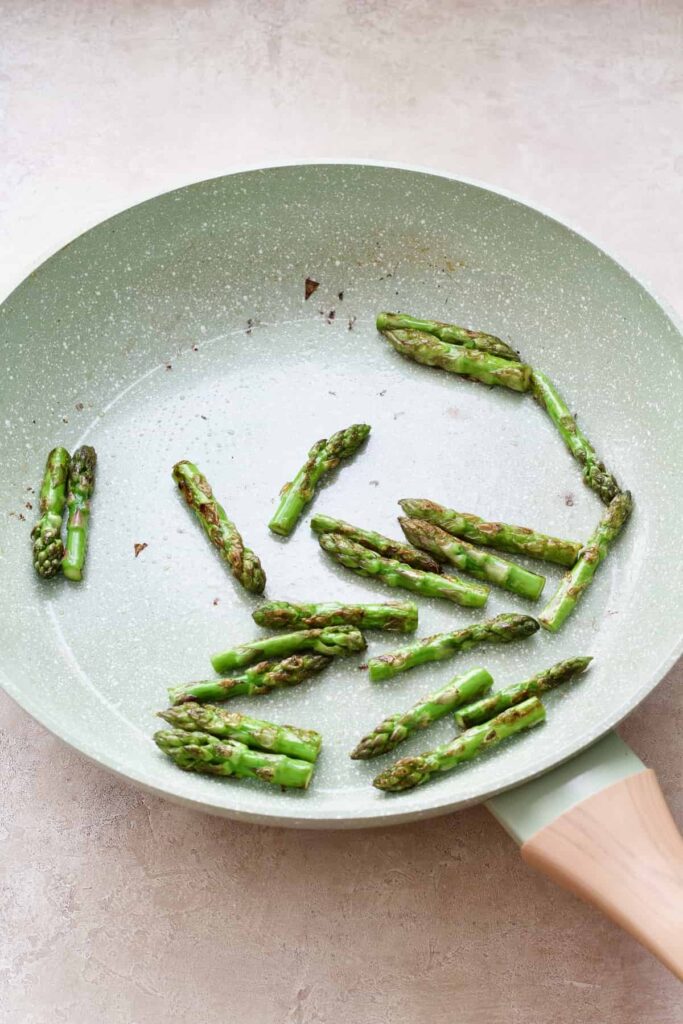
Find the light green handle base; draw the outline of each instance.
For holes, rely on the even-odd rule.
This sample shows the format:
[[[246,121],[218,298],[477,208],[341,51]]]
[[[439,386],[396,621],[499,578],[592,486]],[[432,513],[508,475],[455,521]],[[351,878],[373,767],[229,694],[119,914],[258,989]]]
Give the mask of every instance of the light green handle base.
[[[565,763],[529,782],[500,794],[485,803],[488,809],[517,843],[522,844],[561,815],[594,794],[631,775],[643,771],[645,767],[638,757],[616,733],[611,732],[596,743]]]

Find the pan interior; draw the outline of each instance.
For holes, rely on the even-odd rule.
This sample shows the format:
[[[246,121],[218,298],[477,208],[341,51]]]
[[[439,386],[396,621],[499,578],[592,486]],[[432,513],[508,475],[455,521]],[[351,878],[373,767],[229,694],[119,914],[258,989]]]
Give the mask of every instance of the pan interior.
[[[3,647],[0,665],[5,687],[32,714],[87,754],[141,784],[224,814],[299,825],[363,825],[456,807],[489,795],[563,760],[611,727],[658,681],[679,643],[680,582],[677,523],[681,494],[681,338],[665,313],[633,278],[585,239],[532,208],[483,188],[425,173],[376,166],[314,165],[244,173],[191,186],[133,208],[74,241],[29,277],[0,308],[4,472],[2,476]],[[238,588],[175,493],[169,470],[182,457],[197,462],[267,570],[267,597],[297,600],[377,600],[409,597],[338,569],[323,555],[305,519],[290,540],[275,539],[266,529],[280,486],[294,474],[313,441],[357,420],[372,424],[370,443],[317,497],[314,508],[398,537],[398,498],[427,496],[452,507],[582,540],[602,513],[550,423],[528,397],[484,387],[407,363],[390,350],[373,328],[376,311],[396,308],[477,327],[503,337],[556,380],[590,438],[637,502],[633,520],[576,614],[557,637],[543,633],[507,648],[486,647],[373,686],[356,656],[295,689],[233,706],[267,718],[320,729],[325,749],[314,783],[307,793],[284,794],[257,783],[234,783],[180,774],[149,740],[168,684],[212,676],[208,654],[260,634],[249,616],[258,602]],[[369,780],[391,757],[355,764],[346,753],[375,722],[475,664],[489,668],[499,686],[519,680],[560,659],[590,653],[596,663],[583,679],[548,697],[548,724],[430,785],[393,799],[374,790]],[[72,449],[84,441],[95,445],[100,459],[86,581],[38,580],[31,570],[29,536],[45,453],[58,442]],[[485,613],[420,598],[419,636],[458,627],[499,612],[542,609],[494,588]],[[426,749],[453,734],[447,719],[401,747],[400,754]],[[370,655],[401,646],[405,637],[369,633]],[[527,562],[547,575],[545,596],[551,595],[561,570]],[[306,302],[306,277],[320,285]]]

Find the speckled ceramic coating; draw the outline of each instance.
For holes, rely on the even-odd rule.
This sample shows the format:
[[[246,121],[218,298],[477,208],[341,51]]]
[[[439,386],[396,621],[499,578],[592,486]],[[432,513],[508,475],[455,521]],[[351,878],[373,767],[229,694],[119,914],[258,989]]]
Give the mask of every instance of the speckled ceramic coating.
[[[76,240],[41,266],[0,307],[3,449],[0,542],[3,588],[2,683],[38,719],[81,751],[140,785],[218,814],[291,825],[352,827],[437,813],[489,796],[570,757],[620,720],[658,680],[678,650],[681,591],[679,522],[682,471],[680,335],[664,311],[626,271],[586,240],[537,210],[484,188],[431,174],[365,165],[309,165],[253,171],[194,185],[127,210]],[[291,691],[230,705],[263,717],[320,729],[326,743],[311,790],[285,795],[257,783],[237,783],[181,774],[158,752],[150,738],[168,684],[211,676],[209,653],[260,634],[249,615],[258,601],[238,588],[175,493],[170,469],[180,457],[197,461],[268,572],[267,597],[298,600],[399,599],[408,595],[356,577],[325,559],[305,520],[285,542],[266,530],[280,486],[296,472],[311,442],[357,420],[372,423],[370,443],[317,497],[312,507],[399,538],[397,498],[426,496],[456,508],[577,539],[586,538],[602,511],[550,423],[530,398],[477,385],[403,361],[374,331],[375,311],[395,308],[469,325],[502,336],[554,377],[599,451],[637,500],[633,519],[578,610],[558,636],[539,635],[508,648],[483,648],[372,686],[356,657]],[[356,740],[388,712],[401,709],[458,672],[482,663],[502,686],[574,654],[593,654],[595,664],[580,681],[547,697],[548,724],[428,786],[392,798],[368,784],[392,756],[361,764],[346,757]],[[73,449],[84,440],[96,446],[99,462],[86,581],[38,580],[31,568],[29,537],[45,454],[56,443]],[[485,614],[434,601],[420,601],[420,636],[509,610],[541,610],[494,587]],[[442,742],[453,728],[448,719],[402,746],[405,754]],[[401,645],[404,637],[368,633],[371,655]],[[320,281],[319,289],[305,302],[304,279]],[[547,597],[561,570],[548,566]]]

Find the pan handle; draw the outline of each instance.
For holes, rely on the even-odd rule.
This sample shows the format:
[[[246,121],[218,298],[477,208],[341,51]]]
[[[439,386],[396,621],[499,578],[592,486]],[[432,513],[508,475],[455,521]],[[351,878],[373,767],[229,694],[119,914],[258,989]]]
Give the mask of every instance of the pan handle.
[[[567,889],[594,905],[635,937],[683,981],[683,841],[667,807],[655,776],[616,733],[611,732],[570,760],[520,786],[495,795],[486,806],[521,847],[524,860]]]
[[[557,883],[595,906],[632,935],[683,981],[683,840],[669,811],[653,770],[641,770],[617,781],[579,802],[530,836],[521,846],[522,859]]]

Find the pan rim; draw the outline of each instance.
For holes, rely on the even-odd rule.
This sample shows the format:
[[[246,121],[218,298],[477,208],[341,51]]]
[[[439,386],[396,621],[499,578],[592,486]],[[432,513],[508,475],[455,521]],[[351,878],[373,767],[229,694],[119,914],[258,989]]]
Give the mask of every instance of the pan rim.
[[[307,815],[305,807],[297,804],[290,812],[281,814],[267,810],[254,811],[229,807],[217,802],[195,798],[183,791],[183,785],[160,786],[150,782],[145,773],[133,767],[122,768],[116,761],[54,722],[49,710],[42,706],[34,708],[29,695],[15,685],[0,665],[0,685],[18,705],[52,733],[90,760],[145,790],[193,809],[234,819],[267,825],[297,828],[365,828],[395,824],[441,815],[480,802],[532,779],[567,761],[597,741],[625,718],[663,678],[683,653],[683,632],[677,642],[663,657],[655,669],[623,706],[596,723],[581,739],[579,743],[541,760],[530,773],[526,768],[512,774],[506,782],[451,801],[439,800],[439,787],[434,787],[434,796],[422,807],[395,811],[392,799],[383,801],[369,812],[354,815],[346,809],[338,816],[319,812],[317,807],[312,815]],[[259,173],[265,171],[317,167],[370,167],[432,176],[443,180],[472,186],[513,201],[553,221],[588,242],[599,252],[606,256],[646,292],[667,316],[679,333],[683,333],[683,322],[675,310],[645,281],[628,266],[598,243],[587,233],[547,209],[512,192],[475,179],[457,176],[424,166],[366,159],[307,159],[285,163],[277,162],[240,166],[221,175],[188,184],[148,197],[92,225],[27,271],[15,287],[2,300],[3,304],[22,286],[28,276],[36,272],[53,259],[66,247],[125,213],[161,198],[238,175]]]

